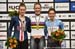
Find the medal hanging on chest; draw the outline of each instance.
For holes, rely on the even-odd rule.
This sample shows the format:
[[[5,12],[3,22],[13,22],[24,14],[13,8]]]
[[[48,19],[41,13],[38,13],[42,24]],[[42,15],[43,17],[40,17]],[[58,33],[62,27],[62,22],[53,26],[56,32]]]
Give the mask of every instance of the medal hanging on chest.
[[[25,25],[26,27],[26,22],[25,21],[20,23],[22,23],[22,31],[25,31],[26,30]]]
[[[51,36],[52,31],[53,33],[53,29],[54,23],[52,22],[50,22],[50,26],[51,24],[49,31],[49,35]]]
[[[39,30],[39,26],[40,20],[40,15],[38,19],[37,19],[35,15],[36,25],[36,29]]]
[[[52,33],[53,31],[53,27],[54,23],[52,21],[51,26],[52,24],[51,31]]]
[[[21,26],[20,29],[24,32],[26,29],[26,21],[21,21],[23,20],[19,21],[20,24],[21,22]]]

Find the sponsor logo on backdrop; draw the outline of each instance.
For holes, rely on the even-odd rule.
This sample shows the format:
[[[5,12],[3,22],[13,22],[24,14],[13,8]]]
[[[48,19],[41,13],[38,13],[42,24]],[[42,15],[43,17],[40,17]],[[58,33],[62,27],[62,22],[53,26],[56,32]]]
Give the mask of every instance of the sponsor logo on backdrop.
[[[14,9],[18,9],[18,6],[9,6],[9,8]]]
[[[0,31],[3,30],[7,30],[7,26],[6,23],[0,22]]]
[[[0,40],[6,40],[7,38],[7,33],[5,32],[0,32]]]
[[[3,49],[3,41],[0,41],[0,49]]]
[[[49,8],[53,7],[53,3],[41,3],[42,7],[42,11],[48,11],[49,9]]]
[[[0,0],[0,2],[6,2],[6,0]]]
[[[68,17],[68,19],[75,19],[75,13],[70,13]]]
[[[70,39],[69,36],[70,38],[69,31],[65,31],[66,37],[65,39]]]
[[[71,31],[71,39],[75,39],[75,31]]]
[[[24,2],[38,2],[38,0],[24,0]]]
[[[69,2],[69,0],[55,0],[55,2]]]
[[[71,3],[71,11],[75,11],[75,2],[73,3]]]
[[[75,48],[75,41],[71,41],[71,48]]]
[[[30,4],[32,3],[28,4],[27,3],[25,4],[27,9],[26,11],[34,11],[34,4]]]
[[[58,16],[61,17],[61,15]]]
[[[57,17],[55,18],[60,19],[68,19],[68,15],[66,14],[60,14],[56,15]]]
[[[49,5],[48,4],[44,4],[42,8],[44,9],[48,9],[49,7]],[[52,7],[52,6],[51,5],[51,7]]]
[[[55,3],[55,7],[56,11],[69,11],[69,3]]]
[[[0,49],[7,49],[6,45],[5,47],[5,42],[7,41],[0,41]]]
[[[64,15],[66,14],[62,15],[62,17],[67,17],[69,15]]]
[[[75,22],[71,22],[71,30],[75,30]]]
[[[75,27],[75,24],[72,24],[71,28],[74,27]]]
[[[71,1],[75,1],[75,0],[71,0]]]
[[[7,11],[6,8],[7,10],[6,4],[0,4],[0,11],[5,12],[3,11]]]
[[[8,16],[8,14],[0,14],[0,20],[10,20],[12,18]]]
[[[56,14],[56,18],[61,19],[75,19],[75,13],[65,13],[61,14]]]
[[[61,44],[61,48],[66,48],[66,41],[64,40]]]
[[[55,0],[38,0],[41,2],[53,2]]]
[[[64,26],[64,30],[69,30],[69,22],[63,22]]]
[[[68,15],[68,19],[75,19],[75,13],[71,13],[69,14]]]
[[[22,0],[8,0],[8,2],[22,2]]]
[[[69,24],[64,24],[64,28],[65,30],[69,30]]]
[[[70,17],[71,17],[71,15],[67,16]]]
[[[73,15],[70,16],[75,18],[75,14]]]
[[[18,8],[19,4],[8,4],[8,10],[9,12],[11,8],[12,9],[18,10]]]
[[[75,37],[75,34],[72,34],[72,37]]]
[[[66,48],[70,48],[70,44],[69,40],[63,40],[63,42],[61,44],[61,49]]]
[[[70,41],[68,40],[66,40],[66,48],[70,48]]]

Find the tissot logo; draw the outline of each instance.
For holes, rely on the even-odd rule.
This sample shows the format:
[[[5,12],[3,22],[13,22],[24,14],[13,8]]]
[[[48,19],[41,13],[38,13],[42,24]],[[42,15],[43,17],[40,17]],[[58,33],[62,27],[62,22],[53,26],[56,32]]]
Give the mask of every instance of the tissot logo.
[[[42,5],[42,8],[45,9],[50,9],[48,8],[53,7],[52,4],[48,5],[50,4],[46,4]]]
[[[42,7],[42,11],[48,11],[48,9],[52,7],[53,9],[53,6],[54,8],[53,3],[41,3]]]
[[[45,6],[41,8],[46,9],[51,8],[48,6]],[[51,7],[52,7],[52,6],[51,5]]]

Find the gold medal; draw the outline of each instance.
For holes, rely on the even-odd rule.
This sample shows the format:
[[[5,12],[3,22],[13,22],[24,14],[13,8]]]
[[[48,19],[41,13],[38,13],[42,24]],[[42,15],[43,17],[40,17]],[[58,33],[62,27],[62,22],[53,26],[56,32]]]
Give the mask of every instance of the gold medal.
[[[36,25],[36,29],[39,30],[39,26],[40,20],[40,15],[38,20],[37,20],[35,15]]]
[[[38,23],[36,28],[37,28],[38,31],[39,29],[39,25]]]

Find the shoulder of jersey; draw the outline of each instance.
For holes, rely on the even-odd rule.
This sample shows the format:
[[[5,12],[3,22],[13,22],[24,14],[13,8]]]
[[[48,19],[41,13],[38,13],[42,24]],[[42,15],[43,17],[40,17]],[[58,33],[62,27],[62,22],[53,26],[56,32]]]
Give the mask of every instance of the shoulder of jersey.
[[[39,16],[42,18],[44,18],[44,16]]]
[[[58,22],[63,22],[61,20],[57,19]]]
[[[35,18],[35,16],[30,16],[30,18]]]

